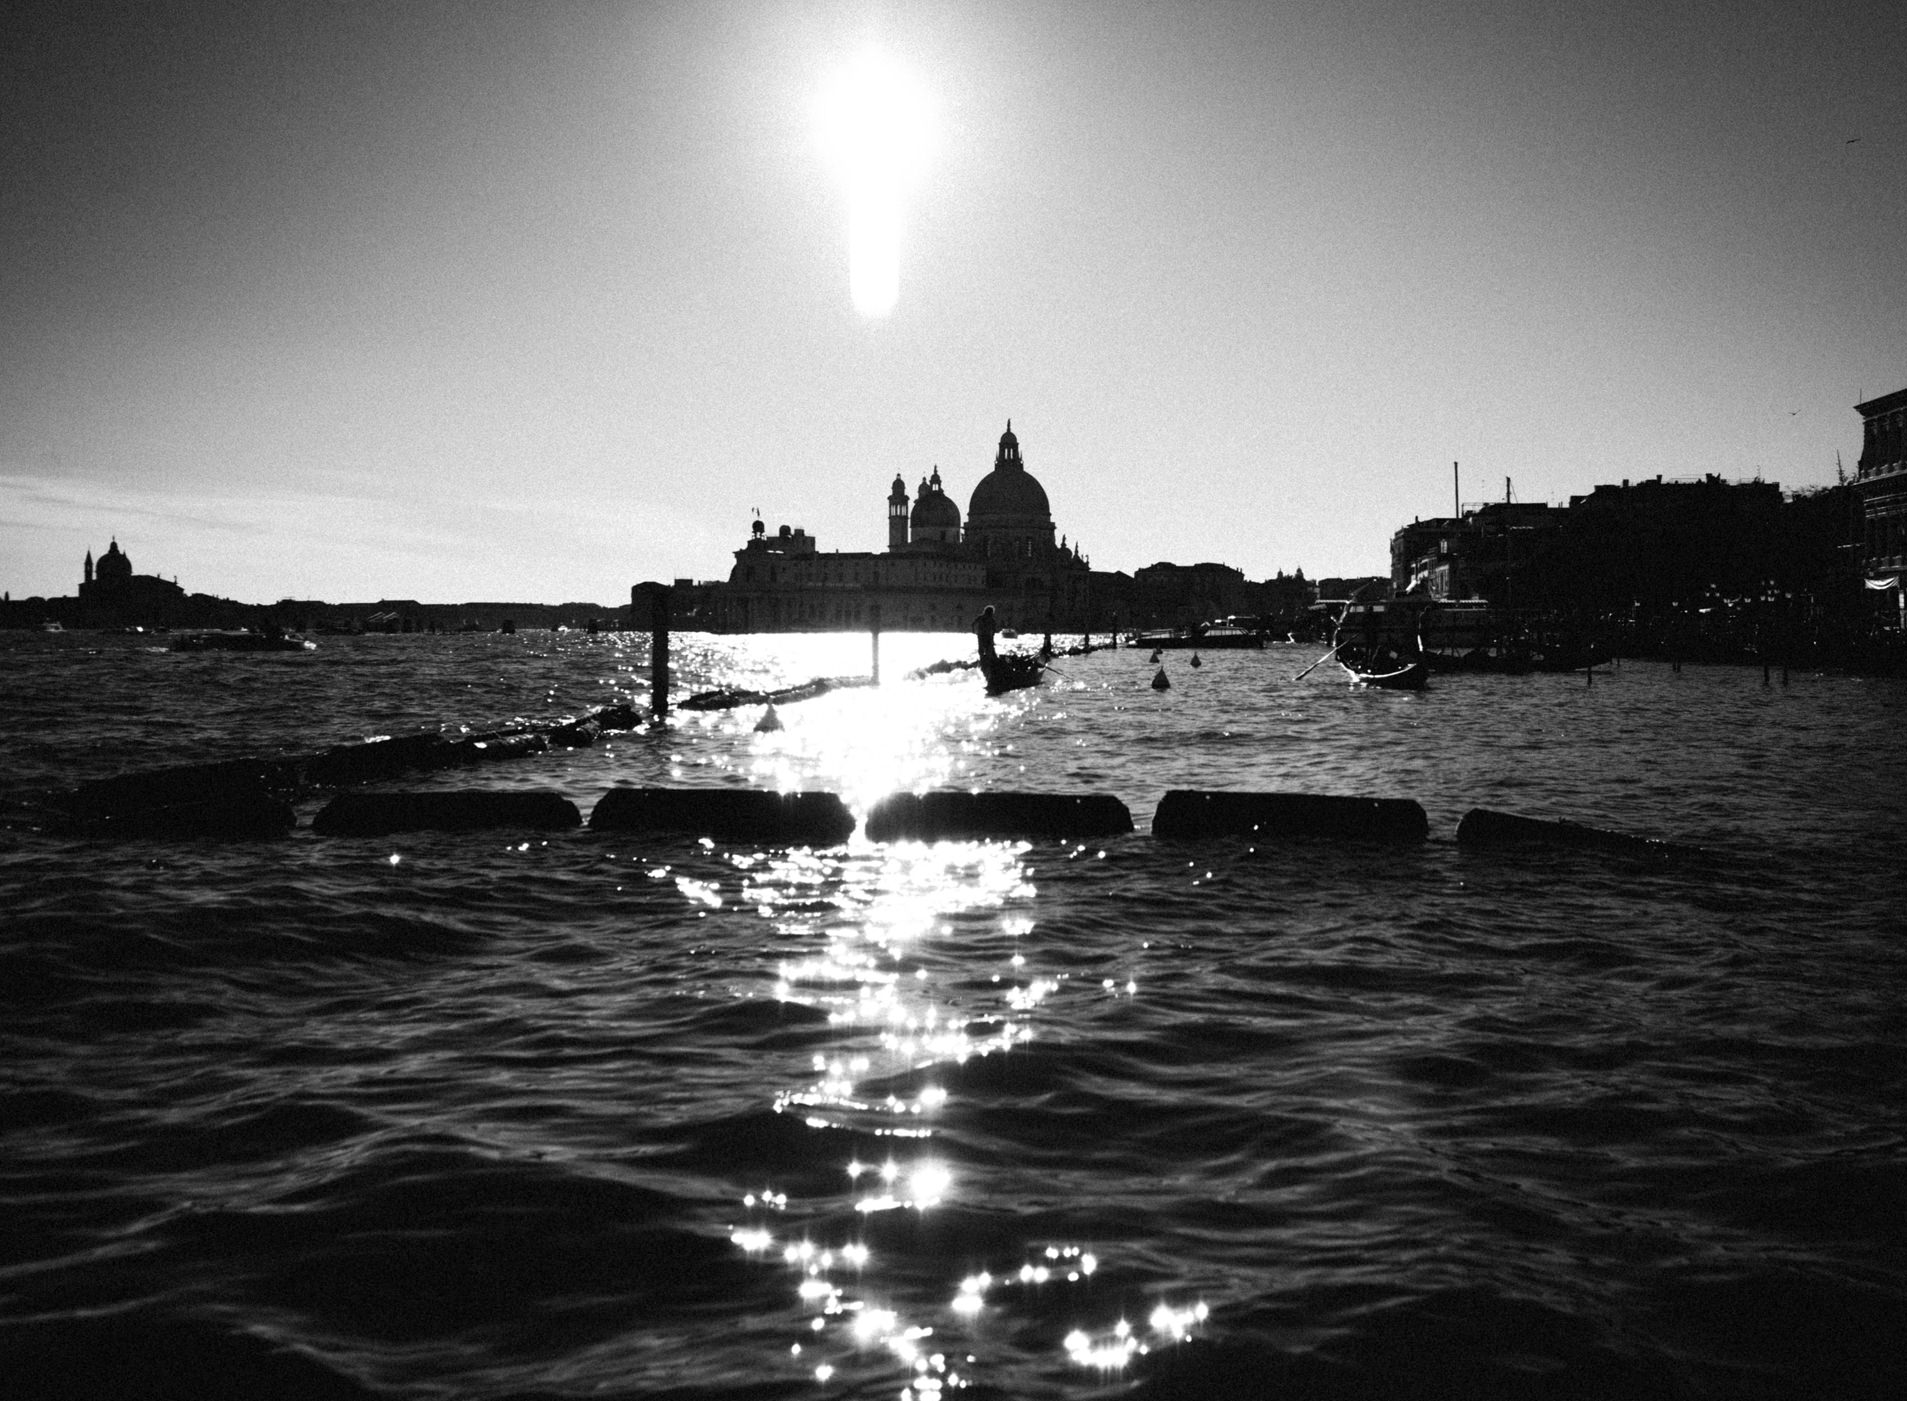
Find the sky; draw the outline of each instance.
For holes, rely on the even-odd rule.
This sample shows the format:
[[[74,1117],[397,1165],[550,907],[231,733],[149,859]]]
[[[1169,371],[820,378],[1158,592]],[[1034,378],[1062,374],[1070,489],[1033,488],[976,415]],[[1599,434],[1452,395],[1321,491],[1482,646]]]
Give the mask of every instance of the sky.
[[[16,598],[74,593],[84,555],[117,540],[138,570],[232,599],[622,601],[640,579],[724,578],[753,518],[805,528],[825,551],[884,549],[889,484],[938,470],[963,512],[1009,418],[1061,532],[1101,570],[1218,560],[1256,578],[1384,573],[1393,530],[1461,499],[1565,502],[1601,483],[1661,474],[1828,485],[1860,455],[1859,401],[1907,386],[1907,10],[1896,3],[1616,0],[905,3],[92,4],[28,5],[0,49],[0,587]],[[849,295],[849,186],[818,132],[817,107],[834,74],[871,54],[917,98],[923,155],[896,204],[898,295],[885,315],[865,315]]]

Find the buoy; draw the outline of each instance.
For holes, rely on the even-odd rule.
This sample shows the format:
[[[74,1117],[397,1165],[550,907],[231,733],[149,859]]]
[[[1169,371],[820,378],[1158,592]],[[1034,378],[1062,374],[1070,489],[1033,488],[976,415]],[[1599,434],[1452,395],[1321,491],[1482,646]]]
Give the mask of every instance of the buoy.
[[[1100,794],[1069,795],[1016,792],[966,792],[936,791],[919,794],[898,792],[880,800],[869,811],[864,829],[869,840],[968,840],[1017,837],[1078,838],[1125,834],[1134,830],[1130,812],[1119,798]]]
[[[1413,800],[1266,792],[1170,790],[1160,800],[1151,826],[1155,838],[1182,839],[1232,835],[1261,838],[1313,838],[1419,844],[1427,838],[1428,822],[1422,806]]]
[[[754,728],[755,733],[765,733],[779,731],[784,728],[774,704],[770,702]]]
[[[1189,666],[1197,668],[1202,666],[1202,662],[1196,651],[1190,660]]]
[[[1160,662],[1162,653],[1161,649],[1155,648],[1150,655],[1149,661],[1155,664]]]
[[[588,822],[591,829],[677,833],[718,839],[794,845],[835,845],[847,839],[856,821],[837,794],[825,792],[781,792],[733,789],[669,789],[618,787],[610,789],[597,802]]]
[[[1162,665],[1155,675],[1151,683],[1153,689],[1162,691],[1170,688],[1171,683]]]

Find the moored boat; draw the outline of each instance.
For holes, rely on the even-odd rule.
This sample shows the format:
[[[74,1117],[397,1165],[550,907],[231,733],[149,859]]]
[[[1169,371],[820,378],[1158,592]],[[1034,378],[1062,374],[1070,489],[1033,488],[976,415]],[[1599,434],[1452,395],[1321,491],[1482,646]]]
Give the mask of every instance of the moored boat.
[[[217,630],[176,635],[171,642],[171,650],[182,652],[220,651],[239,652],[290,652],[316,650],[316,644],[294,633],[241,630]]]
[[[1535,612],[1498,609],[1479,600],[1428,603],[1421,608],[1418,625],[1425,658],[1433,672],[1506,675],[1567,672],[1606,665],[1614,659],[1611,651],[1579,626]]]
[[[1229,620],[1200,624],[1190,628],[1153,630],[1130,634],[1129,645],[1137,649],[1185,649],[1218,650],[1239,649],[1262,650],[1266,644],[1264,631]]]

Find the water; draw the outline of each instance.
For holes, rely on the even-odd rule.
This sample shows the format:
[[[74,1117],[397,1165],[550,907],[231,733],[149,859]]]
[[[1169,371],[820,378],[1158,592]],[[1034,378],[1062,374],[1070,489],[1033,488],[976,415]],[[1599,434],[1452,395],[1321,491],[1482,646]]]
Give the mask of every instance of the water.
[[[32,823],[50,791],[137,768],[560,715],[648,694],[643,640],[538,634],[330,640],[307,656],[168,655],[137,636],[0,636],[0,1000],[0,1347],[9,1395],[446,1397],[1749,1396],[1892,1394],[1907,1374],[1907,975],[1899,837],[1907,774],[1903,683],[1639,665],[1577,677],[1442,678],[1421,696],[1355,691],[1307,648],[1169,658],[1171,690],[1130,650],[1065,660],[1047,688],[988,701],[970,672],[908,682],[907,669],[966,650],[960,637],[885,637],[882,686],[786,706],[783,733],[754,735],[755,710],[680,716],[666,730],[406,784],[552,788],[588,807],[613,783],[832,789],[860,807],[886,790],[946,786],[1116,793],[1142,829],[1115,841],[768,850],[600,833],[104,843],[49,838]],[[1154,840],[1146,830],[1160,794],[1183,786],[1417,797],[1432,823],[1421,850]],[[865,637],[676,639],[682,691],[720,682],[765,687],[866,670]],[[1474,805],[1673,837],[1707,849],[1694,860],[1458,849],[1454,824]]]

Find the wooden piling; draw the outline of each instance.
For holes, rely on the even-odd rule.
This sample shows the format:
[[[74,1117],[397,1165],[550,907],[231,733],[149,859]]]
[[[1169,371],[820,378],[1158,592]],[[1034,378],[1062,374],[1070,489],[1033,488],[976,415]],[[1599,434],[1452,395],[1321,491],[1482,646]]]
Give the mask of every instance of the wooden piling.
[[[651,652],[652,718],[659,720],[667,713],[669,706],[669,668],[670,586],[651,581],[637,585],[635,591],[648,599],[652,648]]]

